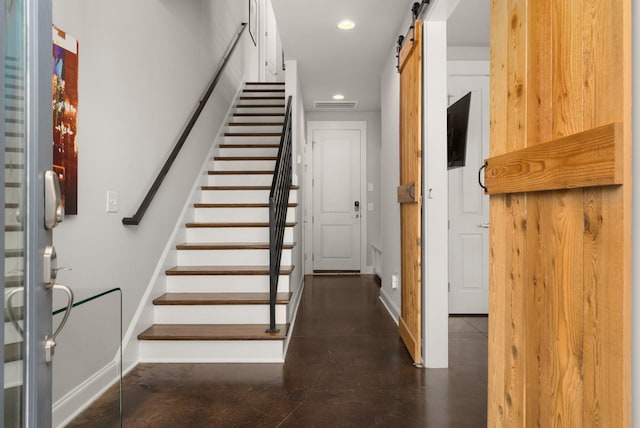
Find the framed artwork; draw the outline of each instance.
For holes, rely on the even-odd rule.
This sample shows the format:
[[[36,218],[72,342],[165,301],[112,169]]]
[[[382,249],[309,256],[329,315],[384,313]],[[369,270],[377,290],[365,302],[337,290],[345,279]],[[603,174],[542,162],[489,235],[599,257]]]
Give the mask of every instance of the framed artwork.
[[[257,30],[258,18],[257,13],[258,11],[257,0],[249,0],[249,32],[251,36],[253,42],[256,47],[257,45]]]
[[[58,175],[65,214],[70,215],[77,215],[78,163],[77,118],[78,102],[78,43],[76,39],[53,26],[53,74],[52,78],[53,106],[53,169]]]

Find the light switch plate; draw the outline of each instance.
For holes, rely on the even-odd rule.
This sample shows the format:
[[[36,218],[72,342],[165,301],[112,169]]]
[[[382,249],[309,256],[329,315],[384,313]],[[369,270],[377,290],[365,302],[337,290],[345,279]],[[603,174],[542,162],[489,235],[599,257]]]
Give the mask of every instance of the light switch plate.
[[[370,211],[370,212],[374,210],[373,205],[373,203],[368,203],[367,206],[368,211]]]
[[[108,213],[114,213],[118,212],[118,192],[114,191],[108,191],[107,194],[107,207],[106,209]]]

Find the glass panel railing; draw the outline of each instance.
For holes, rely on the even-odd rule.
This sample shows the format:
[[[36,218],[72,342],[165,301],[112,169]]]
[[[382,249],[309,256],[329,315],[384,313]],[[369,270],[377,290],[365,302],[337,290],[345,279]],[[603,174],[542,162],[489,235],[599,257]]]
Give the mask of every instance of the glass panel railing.
[[[66,403],[75,397],[90,398],[101,392],[108,382],[117,379],[119,394],[118,405],[108,410],[118,414],[121,426],[122,424],[122,300],[121,288],[74,288],[74,301],[68,321],[56,339],[57,344],[53,361],[53,425],[58,426],[70,422],[64,419],[70,417],[64,411]],[[53,297],[53,329],[55,330],[63,318],[67,307],[67,296],[57,290]],[[102,386],[99,390],[95,390],[96,385]]]

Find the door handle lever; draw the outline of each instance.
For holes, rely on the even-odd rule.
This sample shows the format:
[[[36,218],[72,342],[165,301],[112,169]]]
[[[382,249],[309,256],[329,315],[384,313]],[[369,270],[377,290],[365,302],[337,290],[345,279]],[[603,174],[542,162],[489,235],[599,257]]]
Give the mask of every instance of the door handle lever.
[[[488,229],[490,227],[490,223],[488,222],[487,222],[477,225],[477,227],[482,228]]]

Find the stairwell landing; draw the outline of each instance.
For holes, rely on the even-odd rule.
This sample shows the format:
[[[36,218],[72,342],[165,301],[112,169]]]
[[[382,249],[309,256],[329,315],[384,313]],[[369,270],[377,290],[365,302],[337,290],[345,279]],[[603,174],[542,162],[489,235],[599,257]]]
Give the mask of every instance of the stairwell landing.
[[[145,362],[161,361],[166,362],[192,361],[209,362],[280,362],[284,360],[285,342],[290,325],[288,306],[291,298],[290,279],[293,270],[292,257],[297,187],[291,189],[278,289],[276,312],[279,333],[267,333],[269,318],[269,193],[283,126],[285,110],[284,83],[247,83],[225,132],[217,154],[209,163],[207,184],[198,189],[193,207],[193,218],[184,225],[186,242],[177,245],[177,266],[166,270],[166,293],[153,300],[154,324],[140,334],[140,361]]]

